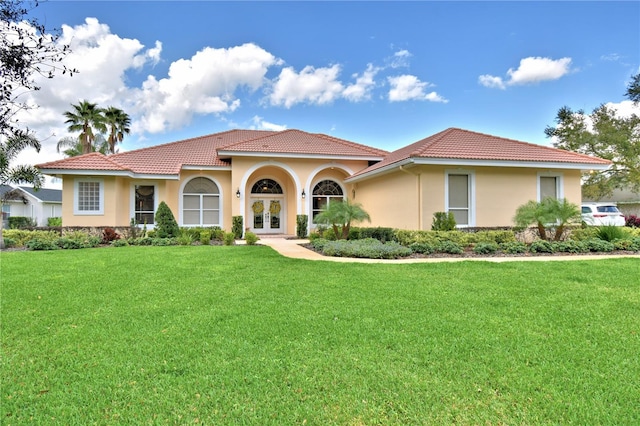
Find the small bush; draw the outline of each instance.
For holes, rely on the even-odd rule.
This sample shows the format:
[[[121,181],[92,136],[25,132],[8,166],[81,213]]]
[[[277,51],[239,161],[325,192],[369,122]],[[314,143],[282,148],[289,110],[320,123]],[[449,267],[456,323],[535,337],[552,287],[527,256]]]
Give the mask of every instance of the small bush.
[[[584,241],[567,240],[563,241],[554,243],[554,251],[564,253],[586,253],[590,251],[587,245]]]
[[[597,239],[590,239],[585,242],[590,252],[610,252],[614,250],[614,244],[611,242],[595,238]]]
[[[456,229],[456,223],[453,212],[435,212],[432,224],[431,229],[435,231],[450,231]]]
[[[296,224],[297,222],[296,230],[296,234],[298,238],[304,238],[307,236],[308,220],[308,215],[297,215],[296,218]]]
[[[82,241],[83,240],[78,240],[66,237],[62,237],[57,240],[56,243],[57,246],[62,249],[80,249],[85,248],[85,246]]]
[[[245,241],[247,245],[256,245],[256,244],[259,239],[259,238],[255,233],[251,232],[246,232],[245,235]]]
[[[235,241],[236,237],[235,233],[231,232],[227,233],[225,233],[224,236],[223,241],[224,245],[228,246],[235,245]]]
[[[611,242],[617,239],[625,239],[628,235],[624,228],[616,226],[610,225],[597,226],[597,230],[596,237],[602,240],[606,241]]]
[[[477,244],[476,244],[473,249],[474,253],[486,255],[487,254],[493,254],[497,252],[499,248],[498,244],[494,242],[481,242]]]
[[[111,246],[116,247],[122,247],[129,246],[129,244],[127,240],[125,239],[116,239],[118,240],[114,240],[111,242]]]
[[[33,239],[47,240],[48,241],[55,242],[60,236],[59,232],[51,231],[27,230],[12,229],[3,230],[3,235],[5,239],[8,238],[15,240],[15,247],[25,247],[27,242]]]
[[[322,251],[324,255],[338,257],[370,258],[373,259],[394,259],[408,256],[413,252],[408,248],[402,246],[396,242],[383,243],[372,238],[357,240],[350,241],[346,240],[328,241],[324,246]]]
[[[312,246],[315,250],[322,251],[324,247],[324,246],[330,241],[323,238],[315,238],[310,241]]]
[[[435,250],[434,246],[428,243],[425,243],[417,242],[412,244],[408,247],[412,250],[413,253],[424,254],[432,254]]]
[[[54,241],[44,239],[34,238],[26,243],[27,249],[32,250],[56,250],[60,248]]]
[[[51,217],[47,219],[47,226],[50,227],[61,227],[62,225],[62,218],[60,217]]]
[[[508,254],[519,254],[526,253],[528,248],[526,244],[522,242],[512,241],[514,242],[509,242],[503,243],[499,245],[501,251]]]
[[[146,236],[145,237],[141,237],[129,239],[128,241],[130,245],[139,246],[151,246],[153,241],[153,238]]]
[[[155,237],[162,238],[167,238],[178,237],[180,234],[180,229],[171,210],[163,200],[158,206],[155,216]]]
[[[551,243],[550,241],[544,240],[537,240],[532,242],[529,246],[529,251],[532,253],[553,253],[554,251],[554,247]]]
[[[363,239],[368,238],[373,238],[384,243],[395,240],[395,231],[393,228],[383,227],[366,227],[364,228],[359,228],[359,238]]]
[[[157,238],[151,238],[151,245],[154,246],[167,246],[176,245],[178,241],[174,238],[159,238],[155,237]]]
[[[112,228],[106,228],[103,230],[102,237],[102,243],[107,244],[111,243],[112,241],[120,239],[122,237]]]
[[[634,237],[630,239],[631,243],[628,248],[628,250],[633,251],[640,251],[640,237]]]
[[[588,227],[576,228],[572,229],[570,235],[570,239],[579,241],[583,241],[598,237],[597,236],[598,229],[596,227],[586,226]]]
[[[185,246],[192,245],[195,240],[194,236],[192,233],[188,232],[184,232],[184,229],[183,231],[176,239],[177,244],[180,245]]]
[[[635,215],[629,215],[625,217],[625,226],[630,227],[636,228],[640,228],[640,217]]]
[[[232,219],[232,232],[231,232],[234,236],[234,240],[237,239],[241,239],[243,234],[243,217],[241,216],[233,216]],[[226,234],[224,237],[225,245],[229,245],[230,244],[226,244]]]
[[[13,238],[4,237],[4,243],[6,248],[9,248],[16,247],[16,240],[12,239]]]
[[[441,253],[454,254],[461,254],[464,252],[463,247],[459,244],[453,241],[441,241],[436,247],[436,251]]]
[[[220,227],[216,226],[211,228],[211,236],[212,240],[221,241],[223,241],[225,232]]]
[[[8,225],[10,229],[23,229],[35,227],[36,225],[35,221],[32,218],[19,216],[10,216],[8,220]]]
[[[201,230],[199,233],[199,242],[203,245],[210,245],[211,241],[211,231],[207,230]]]

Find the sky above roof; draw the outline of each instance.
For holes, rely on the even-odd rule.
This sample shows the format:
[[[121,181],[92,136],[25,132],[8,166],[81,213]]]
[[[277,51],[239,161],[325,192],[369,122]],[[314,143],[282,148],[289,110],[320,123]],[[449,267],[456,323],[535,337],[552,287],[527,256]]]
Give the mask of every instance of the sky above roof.
[[[70,44],[72,52],[65,59],[64,64],[80,73],[41,80],[42,89],[26,96],[40,108],[22,113],[20,121],[35,130],[44,147],[40,153],[24,152],[19,163],[42,163],[64,157],[55,150],[58,140],[68,135],[62,113],[81,100],[121,108],[132,117],[132,132],[118,149],[125,151],[236,128],[263,130],[297,129],[325,134],[392,151],[450,127],[456,127],[539,144],[551,145],[544,132],[562,106],[589,111],[606,102],[627,114],[634,109],[623,96],[631,76],[640,71],[640,2],[289,2],[65,1],[49,0],[31,13],[49,28],[61,29],[60,43]]]

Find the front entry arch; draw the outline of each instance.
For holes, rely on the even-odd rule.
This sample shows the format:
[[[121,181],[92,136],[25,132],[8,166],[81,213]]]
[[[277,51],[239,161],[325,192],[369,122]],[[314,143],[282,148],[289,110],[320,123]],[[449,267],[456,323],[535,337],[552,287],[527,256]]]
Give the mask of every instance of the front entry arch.
[[[250,227],[251,231],[257,234],[278,234],[283,232],[286,221],[285,217],[286,207],[286,200],[284,192],[281,185],[273,179],[259,179],[252,187],[249,199],[249,207]]]

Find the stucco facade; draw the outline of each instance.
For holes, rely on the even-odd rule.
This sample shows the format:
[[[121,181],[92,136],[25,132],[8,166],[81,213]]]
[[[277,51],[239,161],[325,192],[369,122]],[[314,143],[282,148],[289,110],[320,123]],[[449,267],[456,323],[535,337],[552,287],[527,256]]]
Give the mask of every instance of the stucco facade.
[[[42,172],[63,178],[63,224],[71,226],[128,226],[132,220],[153,227],[154,213],[162,200],[169,206],[180,226],[217,226],[230,231],[234,216],[242,216],[245,229],[260,234],[296,234],[296,215],[308,215],[311,229],[314,216],[331,202],[346,198],[361,204],[371,217],[371,225],[405,229],[430,229],[434,213],[452,211],[460,227],[495,227],[510,226],[517,207],[527,202],[549,196],[566,199],[577,204],[581,202],[580,185],[581,170],[604,170],[610,163],[601,159],[458,129],[450,129],[391,153],[329,136],[295,131],[276,132],[232,131],[110,156],[93,153],[41,165]],[[451,158],[443,157],[447,150],[452,152]]]

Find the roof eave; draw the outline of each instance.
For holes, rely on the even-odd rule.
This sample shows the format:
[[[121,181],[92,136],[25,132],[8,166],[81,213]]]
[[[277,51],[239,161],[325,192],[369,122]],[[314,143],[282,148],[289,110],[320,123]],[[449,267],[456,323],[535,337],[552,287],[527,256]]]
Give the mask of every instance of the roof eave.
[[[587,171],[591,170],[600,171],[606,170],[610,168],[610,164],[579,163],[559,162],[533,161],[497,160],[454,159],[446,158],[418,158],[414,157],[398,161],[385,166],[344,180],[351,183],[390,173],[401,167],[409,164],[414,165],[440,165],[456,167],[506,167],[529,168],[558,169]]]
[[[221,150],[217,152],[220,159],[225,159],[233,157],[267,157],[290,158],[315,159],[349,160],[377,161],[381,161],[385,158],[383,156],[369,155],[342,155],[322,154],[300,153],[263,152],[255,151],[247,152],[249,151],[231,151]]]
[[[71,175],[80,176],[117,176],[141,179],[156,179],[175,180],[179,180],[179,174],[154,174],[136,173],[129,171],[94,170],[90,169],[52,169],[40,168],[41,172],[48,175],[55,176]]]

